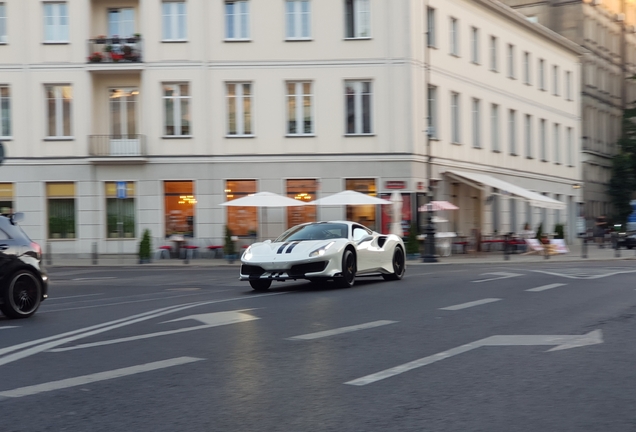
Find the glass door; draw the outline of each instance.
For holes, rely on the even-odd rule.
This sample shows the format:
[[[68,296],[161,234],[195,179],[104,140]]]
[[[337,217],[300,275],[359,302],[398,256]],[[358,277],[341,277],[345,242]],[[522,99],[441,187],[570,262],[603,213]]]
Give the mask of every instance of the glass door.
[[[109,98],[110,126],[110,155],[132,156],[140,154],[140,144],[136,126],[137,118],[137,103],[139,92],[137,88],[114,88],[110,90]]]

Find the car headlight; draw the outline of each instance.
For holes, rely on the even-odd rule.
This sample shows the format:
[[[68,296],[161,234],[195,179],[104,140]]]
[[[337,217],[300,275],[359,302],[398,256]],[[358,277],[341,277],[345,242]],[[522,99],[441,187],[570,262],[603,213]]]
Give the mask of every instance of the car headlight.
[[[252,254],[251,247],[250,245],[245,251],[243,254],[242,259],[246,260],[250,260],[252,258]]]
[[[309,254],[310,257],[323,256],[326,252],[335,242],[332,241],[326,245],[319,248],[313,251]]]

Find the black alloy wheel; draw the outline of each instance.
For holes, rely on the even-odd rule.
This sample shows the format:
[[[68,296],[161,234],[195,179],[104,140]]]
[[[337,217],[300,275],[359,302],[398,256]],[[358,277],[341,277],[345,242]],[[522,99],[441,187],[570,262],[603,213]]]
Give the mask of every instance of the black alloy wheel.
[[[8,285],[3,294],[3,303],[0,307],[4,315],[10,318],[27,318],[34,314],[39,307],[42,295],[42,285],[40,280],[32,273],[26,270],[20,270],[11,277]]]
[[[356,263],[356,259],[354,253],[350,249],[346,249],[343,254],[342,263],[342,276],[338,280],[338,284],[340,287],[347,288],[352,287],[355,283]]]
[[[272,281],[267,279],[257,279],[255,280],[250,280],[249,282],[253,290],[261,292],[266,291],[270,288]]]
[[[404,275],[405,271],[405,256],[403,251],[401,247],[396,247],[394,251],[392,262],[393,270],[393,274],[384,274],[383,277],[386,280],[401,280]]]

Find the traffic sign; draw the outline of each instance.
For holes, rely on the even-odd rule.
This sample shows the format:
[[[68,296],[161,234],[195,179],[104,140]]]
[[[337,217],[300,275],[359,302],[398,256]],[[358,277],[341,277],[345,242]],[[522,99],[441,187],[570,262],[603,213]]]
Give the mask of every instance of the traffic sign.
[[[126,199],[127,197],[127,183],[122,181],[118,181],[117,183],[116,181],[116,186],[117,198],[120,199]]]

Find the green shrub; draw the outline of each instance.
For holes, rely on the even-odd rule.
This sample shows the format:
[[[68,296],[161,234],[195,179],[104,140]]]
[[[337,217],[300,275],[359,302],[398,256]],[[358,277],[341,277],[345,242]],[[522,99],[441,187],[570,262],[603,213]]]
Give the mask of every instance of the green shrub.
[[[412,223],[410,227],[406,245],[406,254],[415,254],[419,253],[419,242],[417,238],[418,231],[416,223]]]
[[[236,255],[236,250],[234,241],[232,239],[233,234],[228,225],[225,228],[225,237],[224,252],[226,256],[229,255]]]
[[[540,223],[537,229],[536,234],[536,239],[541,239],[541,238],[543,234],[543,225],[544,224]]]
[[[555,226],[554,231],[556,240],[557,239],[564,239],[564,224],[558,223]]]
[[[151,256],[151,245],[150,230],[144,229],[143,236],[139,246],[139,260],[149,260]]]

